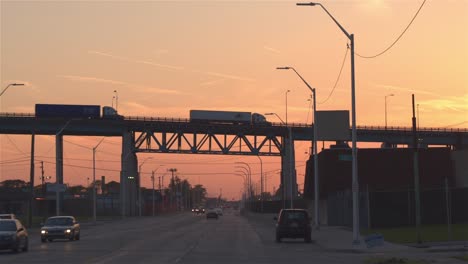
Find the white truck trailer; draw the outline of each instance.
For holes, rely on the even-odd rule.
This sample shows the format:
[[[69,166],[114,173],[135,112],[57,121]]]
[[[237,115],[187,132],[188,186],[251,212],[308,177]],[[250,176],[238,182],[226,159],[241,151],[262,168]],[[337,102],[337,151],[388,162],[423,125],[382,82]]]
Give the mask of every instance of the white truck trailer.
[[[247,112],[225,111],[200,110],[199,110],[190,110],[190,122],[207,123],[242,124],[269,124],[264,116],[260,114],[256,113]]]

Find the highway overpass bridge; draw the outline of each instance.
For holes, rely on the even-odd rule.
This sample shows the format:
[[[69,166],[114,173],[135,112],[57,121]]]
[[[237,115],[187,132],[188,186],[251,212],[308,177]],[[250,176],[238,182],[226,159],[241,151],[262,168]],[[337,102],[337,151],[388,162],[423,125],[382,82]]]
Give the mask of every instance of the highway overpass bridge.
[[[77,119],[55,118],[36,118],[34,114],[2,113],[0,117],[0,134],[37,135],[56,135],[56,167],[58,183],[63,183],[63,136],[97,136],[122,137],[121,174],[121,193],[126,193],[125,202],[122,207],[122,214],[129,215],[135,215],[137,211],[135,207],[137,196],[138,176],[137,171],[138,163],[136,152],[153,153],[213,154],[228,155],[244,155],[277,156],[281,157],[282,165],[282,182],[287,190],[291,186],[296,186],[296,173],[294,165],[294,146],[293,141],[313,141],[313,126],[308,124],[300,124],[290,123],[287,127],[279,123],[273,123],[269,125],[245,125],[194,123],[187,119],[173,118],[143,117],[126,117],[122,119]],[[359,126],[357,130],[357,141],[383,143],[387,146],[406,145],[410,146],[412,142],[412,131],[410,127],[377,127]],[[420,128],[417,135],[422,146],[436,145],[443,146],[449,146],[453,149],[468,149],[468,129],[454,129]],[[297,195],[293,191],[292,198]]]

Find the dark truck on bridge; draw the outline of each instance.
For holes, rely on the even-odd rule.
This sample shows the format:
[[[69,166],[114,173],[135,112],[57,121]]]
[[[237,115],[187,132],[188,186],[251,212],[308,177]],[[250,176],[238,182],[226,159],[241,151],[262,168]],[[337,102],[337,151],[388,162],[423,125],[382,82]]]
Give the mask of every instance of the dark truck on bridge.
[[[190,110],[190,121],[200,123],[213,123],[226,124],[261,125],[271,125],[262,114],[247,112],[225,111],[199,110]]]
[[[98,105],[77,105],[55,104],[35,104],[35,116],[42,118],[78,118],[97,119],[101,118],[101,107]],[[111,119],[122,119],[123,117],[117,113],[117,112],[114,108],[107,106],[103,106],[102,111],[102,118]]]

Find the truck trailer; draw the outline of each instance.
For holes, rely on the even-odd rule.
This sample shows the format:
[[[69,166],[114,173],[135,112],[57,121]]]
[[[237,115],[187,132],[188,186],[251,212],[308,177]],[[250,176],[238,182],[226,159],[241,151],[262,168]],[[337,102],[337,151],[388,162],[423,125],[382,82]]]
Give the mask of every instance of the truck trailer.
[[[105,105],[102,110],[102,117],[100,112],[102,108],[98,105],[77,105],[55,104],[35,104],[35,116],[42,118],[74,118],[97,119],[101,118],[116,119],[121,119],[123,116],[118,115],[117,111],[111,107]]]
[[[251,124],[256,124],[265,125],[270,124],[263,115],[256,113],[247,112],[225,111],[200,110],[199,110],[190,110],[190,122],[205,123],[235,124],[245,124],[243,125]]]

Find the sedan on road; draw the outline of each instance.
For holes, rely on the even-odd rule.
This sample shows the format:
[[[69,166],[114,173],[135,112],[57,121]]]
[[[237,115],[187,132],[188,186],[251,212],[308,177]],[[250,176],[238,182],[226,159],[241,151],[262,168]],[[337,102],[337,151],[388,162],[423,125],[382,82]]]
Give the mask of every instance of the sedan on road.
[[[303,238],[306,243],[311,242],[311,230],[310,219],[306,210],[302,209],[282,209],[279,214],[279,216],[274,218],[274,220],[277,220],[276,227],[276,242],[281,242],[281,238]]]
[[[24,251],[28,251],[28,234],[25,227],[21,223],[18,219],[0,219],[0,249],[10,249],[17,253],[21,249]]]
[[[51,242],[55,239],[68,239],[71,241],[76,240],[80,240],[80,225],[73,216],[56,216],[48,218],[44,225],[42,226],[41,231],[41,242],[46,242],[47,240]]]
[[[207,219],[212,218],[218,219],[218,215],[216,211],[213,209],[211,209],[206,212],[206,217]]]

